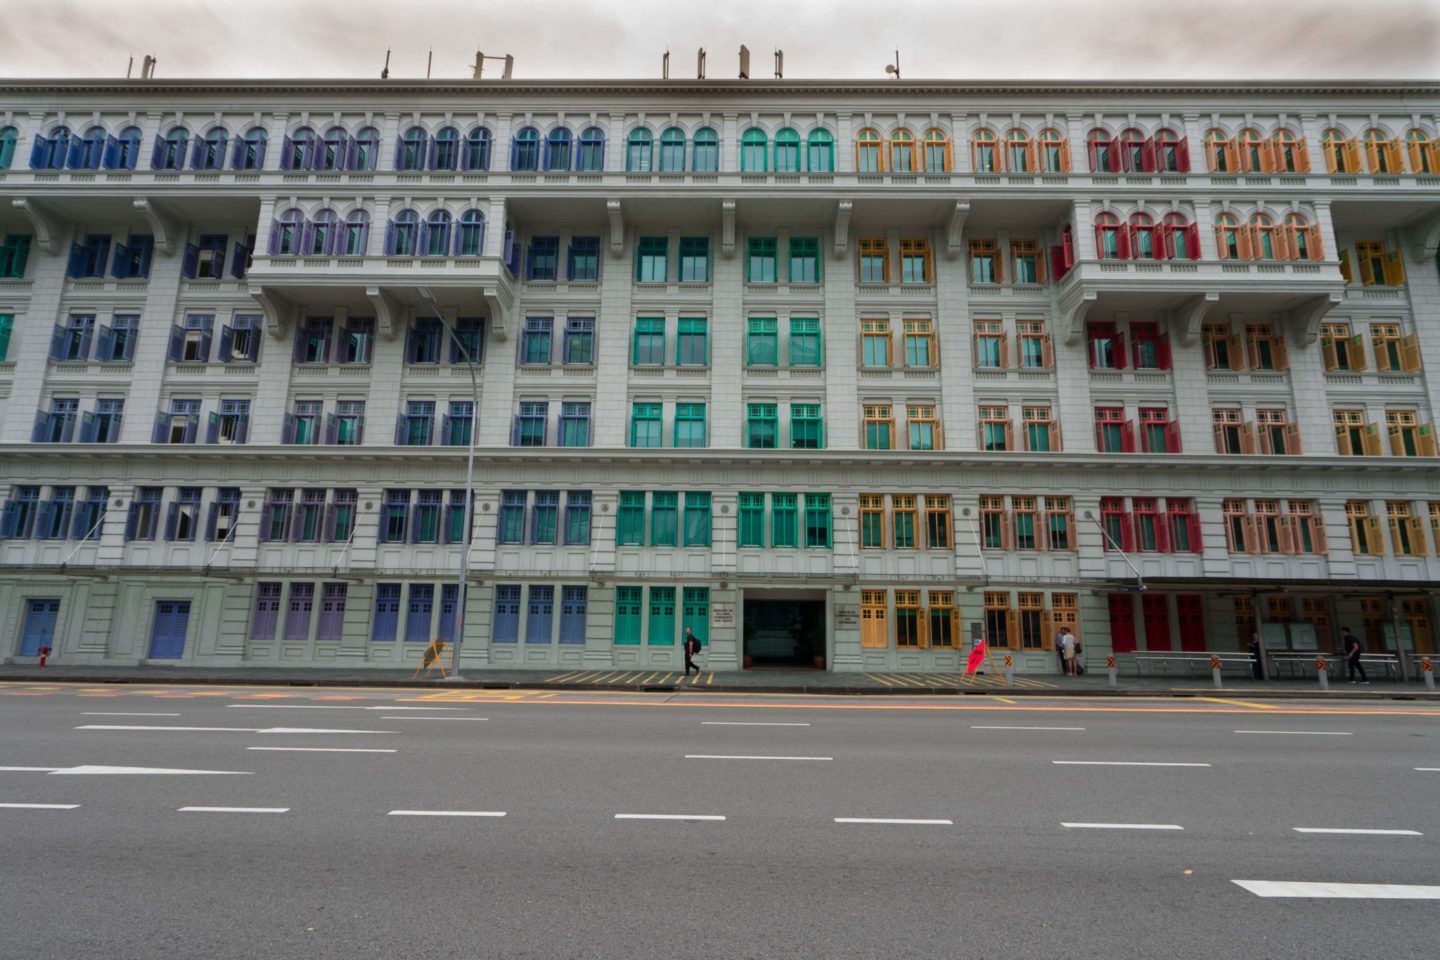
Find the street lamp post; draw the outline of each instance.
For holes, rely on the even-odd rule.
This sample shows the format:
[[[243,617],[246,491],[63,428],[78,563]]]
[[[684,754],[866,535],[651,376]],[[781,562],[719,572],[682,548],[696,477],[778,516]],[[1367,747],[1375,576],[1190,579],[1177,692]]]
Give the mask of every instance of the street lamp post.
[[[459,666],[462,641],[469,559],[473,522],[474,468],[480,401],[474,356],[460,337],[454,325],[446,321],[443,311],[428,287],[417,287],[417,292],[432,308],[466,362],[472,385],[472,410],[469,427],[464,510],[464,532],[462,537],[452,635],[452,662],[451,679],[462,680]]]

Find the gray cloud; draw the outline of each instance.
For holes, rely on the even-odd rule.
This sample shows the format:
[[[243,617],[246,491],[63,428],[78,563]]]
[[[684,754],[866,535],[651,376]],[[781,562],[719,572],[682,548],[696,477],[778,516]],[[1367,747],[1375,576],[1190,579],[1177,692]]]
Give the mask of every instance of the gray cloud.
[[[378,77],[387,46],[393,48],[392,77],[423,77],[431,48],[436,78],[468,77],[475,50],[515,54],[517,78],[658,78],[663,50],[672,50],[672,77],[692,77],[696,47],[707,47],[710,77],[734,77],[740,43],[752,49],[752,75],[769,76],[773,47],[785,49],[787,78],[880,78],[898,46],[905,78],[1115,79],[1194,78],[1433,78],[1440,74],[1440,0],[1287,0],[1265,5],[1249,0],[894,0],[885,4],[858,0],[709,0],[534,0],[508,4],[490,0],[253,0],[240,4],[190,0],[0,0],[0,73],[10,76],[123,76],[129,55],[155,54],[161,77]]]

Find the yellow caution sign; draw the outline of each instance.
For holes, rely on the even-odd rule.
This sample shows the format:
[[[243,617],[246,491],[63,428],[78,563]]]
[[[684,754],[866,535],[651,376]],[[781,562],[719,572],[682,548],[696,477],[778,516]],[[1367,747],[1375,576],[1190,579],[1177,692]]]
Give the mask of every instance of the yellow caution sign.
[[[441,660],[441,655],[445,647],[445,643],[442,639],[436,638],[428,645],[423,654],[422,663],[412,675],[412,679],[418,677],[423,669],[428,677],[431,670],[440,669],[442,679],[447,677],[444,666]]]
[[[1316,662],[1317,671],[1325,671],[1327,668],[1327,661],[1322,657],[1317,657]]]
[[[1008,669],[1013,666],[1013,659],[1012,655],[1008,653],[1004,655],[1004,667]]]

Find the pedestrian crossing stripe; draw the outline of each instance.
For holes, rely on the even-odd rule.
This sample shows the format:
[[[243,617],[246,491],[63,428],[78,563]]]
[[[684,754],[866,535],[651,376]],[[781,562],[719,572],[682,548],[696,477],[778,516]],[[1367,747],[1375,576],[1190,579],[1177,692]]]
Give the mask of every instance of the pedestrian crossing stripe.
[[[712,686],[714,677],[714,672],[702,672],[689,675],[679,671],[643,669],[639,670],[588,670],[575,671],[550,678],[550,682],[568,685],[630,686]]]
[[[864,674],[869,678],[889,688],[933,688],[938,687],[957,688],[1006,688],[1004,676],[990,674],[932,673],[907,673],[881,672]],[[1054,689],[1055,684],[1033,678],[1016,676],[1013,681],[1015,687],[1033,689]]]

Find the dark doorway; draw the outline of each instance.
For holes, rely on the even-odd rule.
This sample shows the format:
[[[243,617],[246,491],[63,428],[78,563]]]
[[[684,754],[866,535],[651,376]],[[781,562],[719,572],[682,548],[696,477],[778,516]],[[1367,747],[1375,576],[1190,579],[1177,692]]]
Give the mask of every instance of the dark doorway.
[[[824,599],[776,599],[773,591],[760,592],[761,600],[749,591],[745,596],[743,630],[745,667],[804,667],[823,668],[826,651],[826,604]]]

